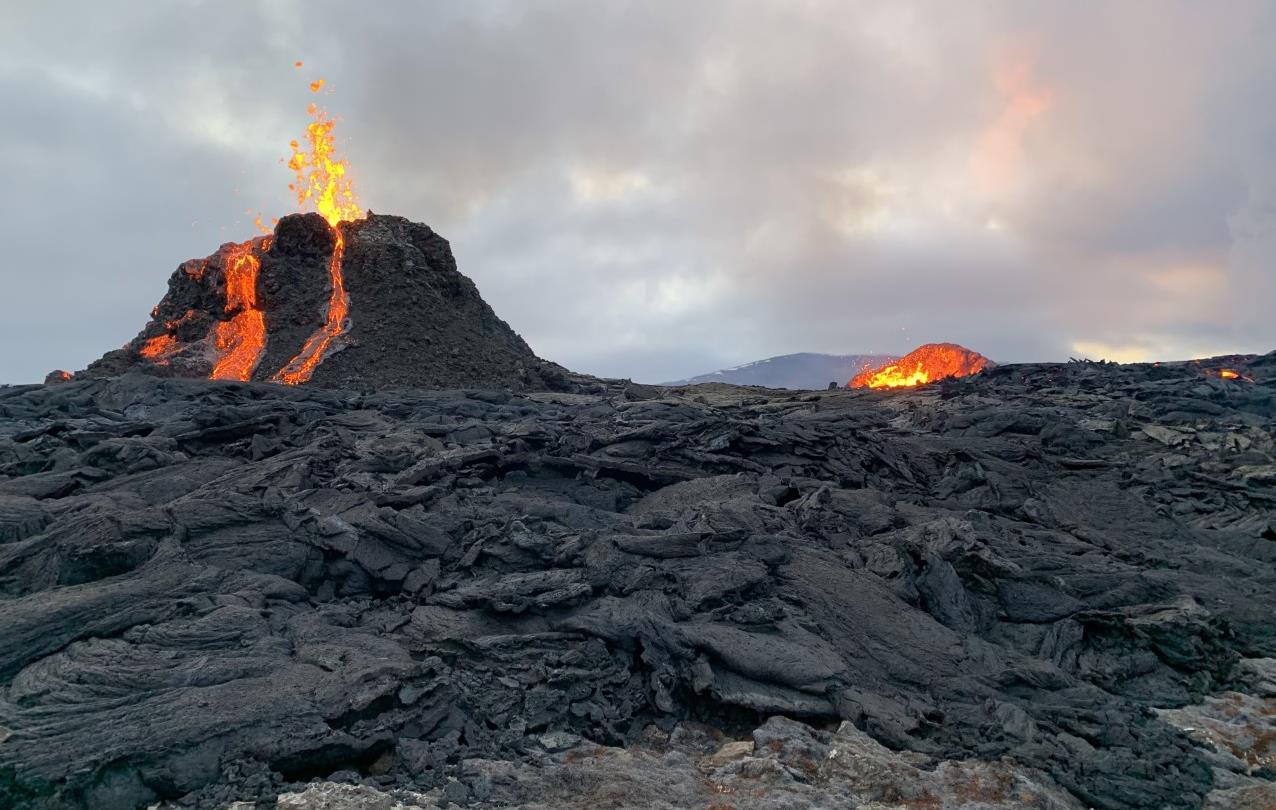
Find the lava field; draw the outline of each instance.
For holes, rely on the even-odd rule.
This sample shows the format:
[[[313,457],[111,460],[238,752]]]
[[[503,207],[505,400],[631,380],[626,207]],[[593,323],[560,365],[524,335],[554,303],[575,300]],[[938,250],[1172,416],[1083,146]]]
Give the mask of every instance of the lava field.
[[[137,373],[0,389],[0,806],[29,808],[610,807],[1138,808],[1259,807],[1272,800],[1276,730],[1276,354],[1203,363],[1001,365],[974,376],[906,390],[799,393],[709,385],[674,389],[601,382],[588,391],[368,390],[154,377]]]

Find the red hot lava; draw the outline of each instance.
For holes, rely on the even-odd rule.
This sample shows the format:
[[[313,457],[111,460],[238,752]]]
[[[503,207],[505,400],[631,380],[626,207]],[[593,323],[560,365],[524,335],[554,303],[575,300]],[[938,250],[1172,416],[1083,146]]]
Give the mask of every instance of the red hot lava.
[[[328,264],[331,290],[323,325],[305,341],[298,354],[271,375],[269,380],[292,385],[307,382],[333,346],[334,341],[348,329],[349,302],[342,271],[345,239],[339,224],[364,218],[348,175],[346,162],[336,157],[333,129],[335,122],[313,102],[307,109],[313,120],[308,126],[304,144],[294,139],[288,165],[296,176],[289,188],[295,192],[300,209],[310,204],[325,218],[334,235],[334,249]],[[269,341],[257,287],[262,255],[270,249],[270,236],[224,247],[225,317],[218,320],[204,338],[193,342],[178,338],[177,331],[186,321],[185,317],[165,323],[165,333],[145,340],[136,350],[141,357],[158,365],[167,365],[191,346],[213,362],[209,379],[251,380]],[[207,267],[205,263],[190,263],[184,269],[192,279],[201,280]],[[310,83],[311,92],[319,92],[325,85],[323,78]]]
[[[886,388],[911,387],[951,377],[961,377],[977,373],[994,364],[989,359],[978,353],[952,343],[933,343],[920,346],[898,360],[881,367],[864,371],[847,383],[849,388]]]

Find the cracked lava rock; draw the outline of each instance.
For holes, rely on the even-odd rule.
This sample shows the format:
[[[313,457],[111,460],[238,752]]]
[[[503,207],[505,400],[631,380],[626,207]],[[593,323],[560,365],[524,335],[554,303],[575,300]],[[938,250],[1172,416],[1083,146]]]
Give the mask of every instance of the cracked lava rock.
[[[674,760],[735,744],[710,764],[800,781],[806,802],[844,794],[889,807],[1009,807],[1024,790],[1046,807],[1197,808],[1242,778],[1271,780],[1270,755],[1212,754],[1164,713],[1251,694],[1240,662],[1276,654],[1276,448],[1276,354],[1227,360],[1244,378],[1222,378],[1203,365],[1022,364],[918,389],[798,394],[712,385],[681,389],[617,388],[586,394],[468,390],[360,393],[319,387],[127,376],[0,389],[0,807],[226,807],[235,801],[294,807],[391,806],[294,803],[317,790],[399,791],[477,806],[541,806],[526,791],[544,790],[545,807],[585,806],[650,767],[642,745],[671,745]],[[605,761],[576,806],[553,798],[572,783],[562,751],[585,744],[630,754]],[[840,765],[785,750],[860,750]],[[714,798],[723,807],[768,806],[766,794]],[[988,783],[986,804],[962,804],[960,785]],[[873,794],[859,770],[879,760],[885,783]],[[760,738],[770,747],[740,760]]]

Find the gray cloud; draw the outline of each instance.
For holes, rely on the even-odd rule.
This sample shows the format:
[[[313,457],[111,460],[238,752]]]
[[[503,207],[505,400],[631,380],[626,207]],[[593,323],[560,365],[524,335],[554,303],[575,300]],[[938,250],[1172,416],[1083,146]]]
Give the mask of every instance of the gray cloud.
[[[323,2],[34,5],[9,11],[0,38],[0,133],[10,202],[1,221],[0,381],[33,381],[53,367],[79,367],[135,334],[176,263],[252,234],[250,209],[271,216],[294,210],[280,158],[305,125],[306,81],[320,76],[364,205],[430,223],[452,240],[460,264],[497,310],[543,355],[577,369],[656,382],[792,350],[902,352],[926,340],[955,340],[1007,361],[1089,354],[1128,358],[1271,349],[1276,343],[1272,257],[1276,252],[1276,110],[1267,102],[1276,90],[1276,15],[1266,3],[994,3],[956,8],[924,3],[766,2],[547,2],[379,3],[364,10]]]

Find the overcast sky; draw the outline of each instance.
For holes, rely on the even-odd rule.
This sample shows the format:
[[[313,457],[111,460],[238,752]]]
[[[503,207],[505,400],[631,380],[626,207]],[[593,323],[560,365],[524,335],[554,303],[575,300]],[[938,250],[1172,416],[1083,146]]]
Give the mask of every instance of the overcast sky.
[[[282,158],[307,124],[308,81],[325,78],[322,97],[366,208],[428,223],[451,240],[460,268],[539,354],[577,370],[654,382],[795,351],[902,353],[927,341],[957,341],[1001,361],[1068,358],[1169,359],[1276,347],[1276,2],[851,2],[847,0],[392,2],[0,2],[0,195],[0,382],[35,381],[54,368],[77,369],[136,335],[179,262],[253,235],[252,218],[295,211]]]

